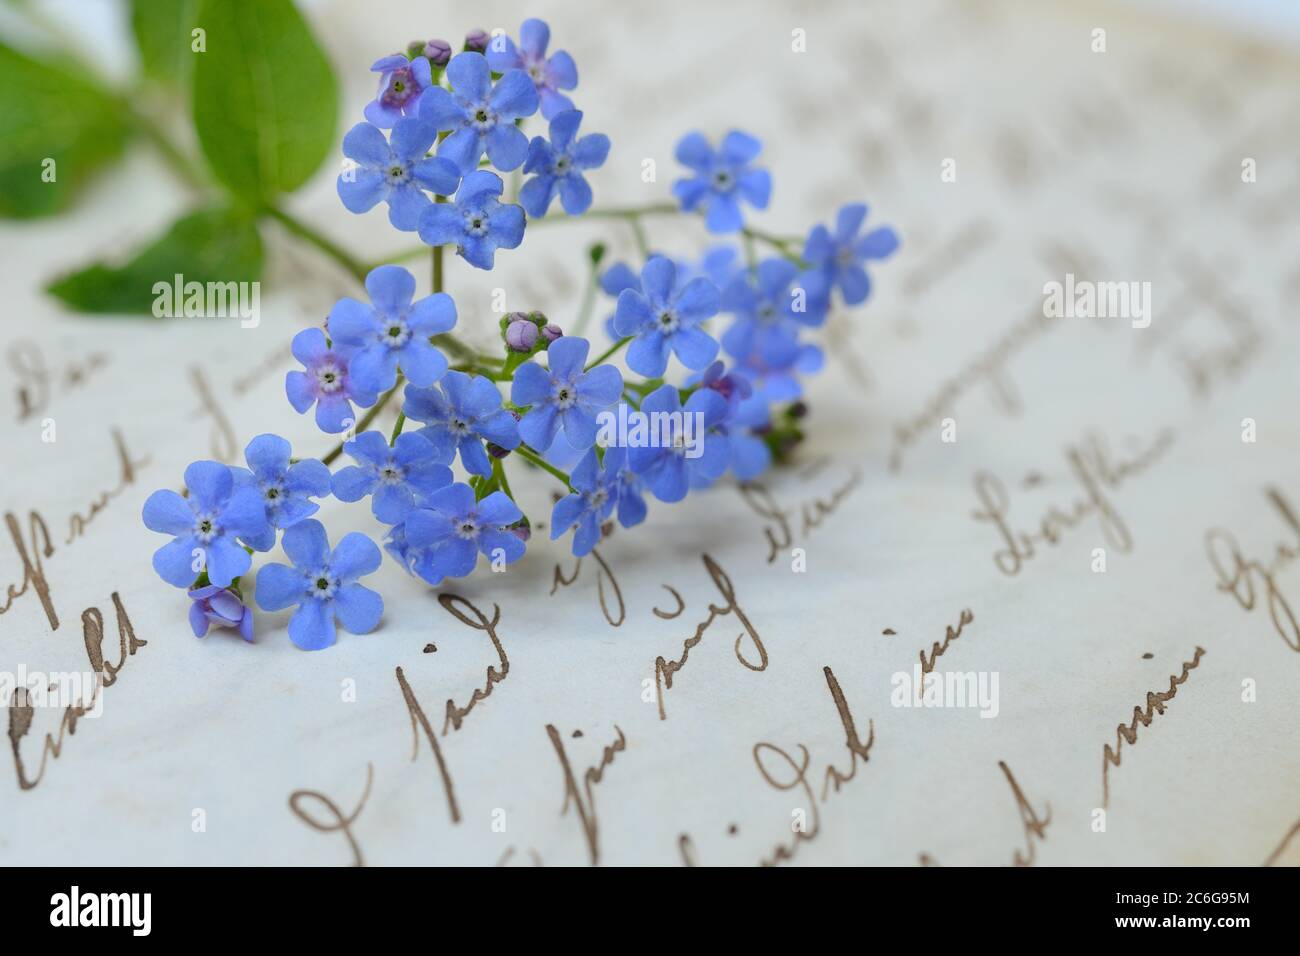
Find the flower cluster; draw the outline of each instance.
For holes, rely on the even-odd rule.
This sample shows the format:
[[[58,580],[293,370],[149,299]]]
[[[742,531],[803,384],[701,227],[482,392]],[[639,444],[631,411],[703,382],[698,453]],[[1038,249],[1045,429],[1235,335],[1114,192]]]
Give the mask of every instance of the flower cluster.
[[[577,87],[577,67],[568,52],[556,51],[548,57],[549,27],[538,19],[524,21],[518,43],[505,34],[489,37],[479,30],[468,34],[462,51],[452,56],[449,43],[437,39],[409,45],[406,53],[383,57],[370,68],[380,75],[378,94],[364,110],[365,119],[345,134],[342,152],[354,165],[338,176],[337,189],[348,211],[364,213],[384,201],[394,228],[415,233],[430,247],[448,247],[478,269],[492,270],[496,249],[516,249],[522,242],[527,216],[543,217],[557,193],[565,213],[578,216],[590,207],[593,193],[583,174],[604,164],[610,143],[603,134],[576,135],[583,115],[563,92]],[[503,202],[504,184],[499,173],[521,169],[528,178],[514,202]],[[521,124],[539,111],[549,123],[547,135],[528,139]]]
[[[484,562],[499,572],[525,556],[533,527],[508,479],[546,472],[563,486],[548,516],[552,540],[570,535],[573,555],[586,556],[617,525],[630,529],[648,520],[648,499],[673,504],[725,477],[747,482],[788,456],[803,434],[804,376],[822,367],[822,352],[811,338],[836,306],[860,305],[871,293],[866,263],[891,255],[899,241],[888,226],[865,230],[866,206],[844,205],[833,226],[815,225],[805,239],[774,236],[747,223],[749,211],[767,208],[773,187],[757,137],[731,130],[714,146],[695,131],[678,141],[675,154],[688,173],[671,187],[679,212],[734,240],[709,248],[698,261],[648,252],[641,217],[664,209],[614,210],[605,215],[632,222],[644,258],[636,269],[620,262],[596,274],[605,246],[592,250],[593,277],[614,303],[604,327],[611,341],[597,345],[583,335],[593,295],[570,335],[537,310],[499,316],[499,346],[485,352],[456,338],[457,304],[441,286],[447,246],[475,269],[493,270],[497,252],[521,246],[529,217],[580,217],[594,202],[586,173],[603,165],[611,148],[607,136],[578,133],[584,117],[567,95],[579,82],[573,57],[550,48],[548,25],[530,18],[515,38],[471,30],[459,52],[436,38],[375,62],[379,92],[341,143],[351,164],[336,184],[344,207],[358,214],[385,202],[391,225],[431,246],[433,290],[421,296],[414,275],[399,264],[358,271],[364,295],[339,299],[322,326],[298,331],[290,348],[301,368],[286,373],[285,390],[290,406],[342,441],[319,460],[293,457],[289,442],[271,433],[258,436],[245,448],[245,468],[199,460],[185,470],[185,493],[157,490],[144,505],[144,525],[172,538],[153,555],[158,576],[189,594],[191,628],[200,637],[216,625],[253,640],[253,607],[244,597],[254,554],[281,548],[288,562],[266,563],[256,574],[253,602],[264,611],[295,609],[287,624],[290,640],[305,650],[334,644],[338,627],[357,635],[375,630],[384,614],[384,599],[360,580],[378,570],[385,550],[406,573],[433,586],[470,574]],[[317,513],[326,499],[365,504],[382,531],[345,534],[333,548]],[[546,133],[529,139],[524,130],[538,111]],[[517,170],[517,191],[508,196],[500,173]],[[391,429],[373,427],[384,409],[396,414]]]

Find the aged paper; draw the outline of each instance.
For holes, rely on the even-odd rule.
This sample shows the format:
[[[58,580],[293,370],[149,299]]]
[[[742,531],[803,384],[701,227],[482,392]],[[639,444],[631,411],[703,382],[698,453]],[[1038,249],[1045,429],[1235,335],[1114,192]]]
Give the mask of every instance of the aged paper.
[[[1107,4],[845,2],[603,5],[596,20],[568,3],[533,8],[580,63],[584,125],[612,136],[612,160],[593,177],[597,207],[662,201],[674,176],[671,146],[685,130],[743,128],[763,138],[776,192],[763,226],[794,235],[855,199],[901,233],[903,251],[875,269],[872,304],[827,326],[828,371],[811,384],[808,438],[796,465],[743,490],[729,482],[674,507],[652,505],[647,528],[614,534],[580,564],[538,533],[521,564],[431,591],[388,562],[375,578],[388,607],[377,632],[304,654],[286,639],[287,614],[260,614],[257,643],[189,634],[184,596],[155,579],[140,505],[198,457],[236,461],[252,436],[271,429],[320,454],[330,445],[282,397],[291,333],[319,319],[352,282],[287,235],[277,244],[257,329],[230,320],[118,321],[66,315],[40,289],[51,275],[149,236],[186,202],[148,155],[137,156],[67,218],[3,229],[5,387],[0,662],[7,671],[108,669],[101,714],[74,722],[58,709],[8,717],[9,751],[0,786],[0,858],[9,863],[316,864],[1300,864],[1297,726],[1300,709],[1300,432],[1296,424],[1299,270],[1296,57],[1225,33]],[[563,324],[578,312],[585,244],[601,236],[626,260],[636,248],[618,221],[537,228],[489,276],[452,261],[446,278],[469,337],[490,341],[492,289]],[[350,118],[371,94],[368,63],[410,37],[438,30],[425,4],[332,2],[309,10],[345,82]],[[370,260],[402,246],[379,212],[356,219],[340,208],[328,169],[297,201],[298,212]],[[1046,317],[1044,286],[1069,281],[1149,288],[1146,315]],[[704,248],[696,225],[651,221],[653,247],[686,254]],[[906,688],[934,674],[971,692],[964,706],[928,706]],[[330,503],[321,515],[332,534],[380,531],[363,509]],[[549,512],[550,479],[539,473],[514,480],[533,515]],[[516,27],[519,9],[485,2],[470,25]],[[658,182],[641,182],[642,159],[657,159]],[[806,30],[807,53],[791,51],[792,30]]]

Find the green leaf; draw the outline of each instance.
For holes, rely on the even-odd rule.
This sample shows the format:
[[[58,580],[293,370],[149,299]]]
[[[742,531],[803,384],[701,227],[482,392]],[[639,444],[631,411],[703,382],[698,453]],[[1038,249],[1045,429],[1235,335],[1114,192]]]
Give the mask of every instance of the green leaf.
[[[123,314],[152,313],[156,296],[155,283],[173,284],[176,274],[182,274],[184,282],[217,283],[255,281],[261,273],[262,247],[254,219],[242,211],[227,209],[204,209],[187,215],[173,223],[167,233],[120,266],[97,263],[55,281],[46,287],[48,291],[75,309],[86,312]]]
[[[131,0],[130,18],[131,26],[146,76],[164,86],[179,91],[187,91],[190,70],[197,54],[191,50],[192,37],[191,32],[195,27],[198,0]]]
[[[248,203],[270,202],[305,183],[335,146],[339,96],[330,64],[290,0],[201,0],[194,25],[205,30],[206,51],[195,55],[192,110],[200,144],[215,175]]]
[[[120,156],[130,128],[123,103],[63,63],[39,61],[0,42],[0,217],[28,218],[49,215],[63,209],[103,165]]]

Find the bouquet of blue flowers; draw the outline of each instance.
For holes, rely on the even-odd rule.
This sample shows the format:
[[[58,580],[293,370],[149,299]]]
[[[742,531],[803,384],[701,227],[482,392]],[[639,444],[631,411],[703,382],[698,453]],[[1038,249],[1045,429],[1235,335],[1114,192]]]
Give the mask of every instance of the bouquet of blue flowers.
[[[296,607],[288,635],[302,649],[319,649],[335,643],[337,626],[357,635],[374,630],[384,613],[381,595],[359,582],[383,561],[376,540],[354,531],[332,545],[316,514],[323,498],[370,503],[386,552],[408,572],[433,586],[474,573],[482,555],[497,571],[524,557],[532,525],[511,491],[509,475],[521,468],[549,473],[560,492],[548,520],[552,540],[570,534],[573,555],[588,554],[615,520],[626,529],[645,521],[648,498],[673,504],[731,474],[746,482],[787,456],[805,428],[802,378],[820,369],[824,356],[809,334],[823,325],[833,304],[861,305],[871,292],[865,262],[891,255],[899,241],[888,226],[865,230],[866,205],[844,205],[831,227],[816,224],[804,239],[775,236],[748,224],[749,211],[768,207],[773,185],[755,136],[732,130],[715,143],[696,131],[682,137],[674,153],[686,173],[672,185],[673,201],[641,208],[595,209],[586,173],[606,163],[609,137],[581,131],[585,115],[573,105],[579,70],[567,51],[550,52],[548,24],[530,18],[515,37],[472,31],[454,56],[451,44],[435,39],[375,62],[379,92],[341,142],[349,167],[338,177],[337,192],[346,210],[362,215],[383,204],[394,229],[417,234],[432,262],[433,292],[418,299],[414,275],[398,263],[362,270],[346,255],[365,292],[336,302],[323,327],[304,328],[291,341],[300,369],[287,373],[284,391],[292,407],[342,442],[318,460],[294,456],[288,440],[260,434],[245,448],[246,468],[199,460],[185,469],[185,493],[157,490],[143,506],[144,524],[173,538],[154,553],[153,566],[163,581],[189,591],[192,629],[201,637],[211,625],[233,627],[251,641],[252,616],[242,588],[256,554],[280,546],[288,563],[266,563],[257,571],[253,599],[265,611]],[[524,244],[530,223],[587,215],[629,222],[644,261],[636,268],[620,263],[602,269],[603,244],[589,253],[599,289],[616,300],[601,345],[583,336],[592,303],[568,334],[537,311],[501,315],[499,349],[480,351],[456,337],[456,299],[444,286],[444,256],[450,252],[483,271]],[[729,239],[692,262],[650,253],[643,220],[672,214],[698,218],[708,233]],[[391,434],[371,429],[382,408],[401,407]],[[540,111],[546,129],[530,139],[525,131]],[[330,471],[343,454],[353,462]]]

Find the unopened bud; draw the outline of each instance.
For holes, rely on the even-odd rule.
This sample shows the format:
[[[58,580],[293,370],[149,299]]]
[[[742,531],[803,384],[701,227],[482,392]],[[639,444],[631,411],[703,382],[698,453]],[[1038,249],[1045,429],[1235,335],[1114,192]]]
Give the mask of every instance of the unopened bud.
[[[423,53],[430,61],[432,65],[439,67],[445,67],[450,60],[452,51],[451,46],[447,41],[440,39],[431,39],[423,46]]]
[[[563,330],[557,325],[548,323],[540,332],[548,344],[555,341],[559,338],[563,336]]]
[[[510,454],[510,450],[489,441],[486,444],[486,450],[491,457],[499,459],[504,459]],[[510,413],[516,422],[520,420],[522,415],[517,411],[511,410]]]
[[[513,319],[506,328],[505,339],[508,348],[514,351],[526,353],[531,351],[536,343],[538,336],[538,330],[536,325],[527,319]]]
[[[466,34],[464,44],[464,50],[473,52],[484,53],[490,40],[490,35],[487,31],[480,29],[473,29]]]

